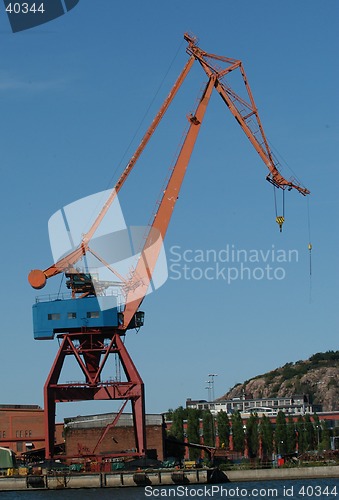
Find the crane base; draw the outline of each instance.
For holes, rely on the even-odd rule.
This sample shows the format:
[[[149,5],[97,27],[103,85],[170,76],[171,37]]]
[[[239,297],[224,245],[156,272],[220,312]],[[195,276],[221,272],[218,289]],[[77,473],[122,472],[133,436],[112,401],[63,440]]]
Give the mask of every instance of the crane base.
[[[146,451],[146,438],[144,384],[121,338],[122,332],[116,329],[108,331],[99,328],[84,332],[68,333],[58,335],[62,339],[59,349],[44,387],[45,452],[46,458],[52,458],[54,453],[54,447],[56,403],[80,401],[107,400],[120,400],[131,403],[133,415],[136,453],[142,457]],[[58,383],[66,356],[73,356],[84,376],[84,382]],[[100,377],[103,369],[112,353],[117,355],[125,374],[126,381],[119,381],[112,378],[108,381],[102,381]]]

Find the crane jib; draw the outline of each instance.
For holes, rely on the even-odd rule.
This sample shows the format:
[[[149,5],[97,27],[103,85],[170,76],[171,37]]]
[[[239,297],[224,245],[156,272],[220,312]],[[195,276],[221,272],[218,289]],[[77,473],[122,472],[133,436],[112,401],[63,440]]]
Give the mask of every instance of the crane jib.
[[[186,171],[204,115],[212,89],[215,88],[268,169],[269,173],[266,178],[274,187],[290,190],[294,189],[304,195],[310,192],[298,183],[284,178],[273,159],[246,74],[241,61],[231,58],[208,53],[198,47],[196,38],[185,33],[184,38],[188,42],[187,51],[190,57],[144,136],[121,175],[108,199],[100,211],[92,226],[84,236],[78,247],[60,260],[43,271],[34,269],[29,276],[29,283],[38,290],[44,287],[47,279],[60,273],[64,273],[73,268],[76,264],[89,250],[89,245],[96,231],[138,160],[169,107],[195,61],[198,61],[209,79],[196,112],[190,116],[190,127],[166,188],[151,227],[157,228],[164,239],[176,202],[168,204],[167,199],[177,200],[182,181]],[[119,328],[125,330],[134,316],[138,306],[135,300],[135,288],[137,282],[151,282],[150,270],[154,269],[157,256],[156,251],[143,271],[140,279],[140,269],[134,269],[134,275],[124,279],[127,296],[125,314],[125,318]],[[234,71],[239,71],[244,85],[245,98],[237,93],[224,81],[224,77]],[[133,313],[131,304],[136,308]],[[139,258],[139,267],[143,265]],[[130,279],[130,286],[126,284]],[[141,253],[145,251],[145,246]]]

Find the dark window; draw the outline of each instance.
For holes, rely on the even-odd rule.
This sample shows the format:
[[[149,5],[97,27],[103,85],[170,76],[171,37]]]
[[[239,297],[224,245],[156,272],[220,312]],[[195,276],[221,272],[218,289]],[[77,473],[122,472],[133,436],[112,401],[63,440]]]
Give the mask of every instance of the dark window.
[[[99,318],[100,314],[99,311],[95,311],[91,312],[87,312],[87,318]]]
[[[76,319],[76,312],[68,312],[68,319]]]
[[[51,313],[49,314],[48,315],[48,320],[60,320],[60,313]]]

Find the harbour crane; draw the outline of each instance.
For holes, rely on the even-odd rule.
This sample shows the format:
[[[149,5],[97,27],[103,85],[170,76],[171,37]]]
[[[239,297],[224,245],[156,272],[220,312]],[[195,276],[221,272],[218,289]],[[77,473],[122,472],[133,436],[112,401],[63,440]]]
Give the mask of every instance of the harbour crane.
[[[36,339],[53,339],[56,333],[61,340],[60,346],[44,387],[45,434],[46,438],[46,457],[51,458],[54,453],[55,408],[58,402],[93,400],[121,400],[125,402],[110,427],[115,425],[127,402],[131,401],[134,426],[136,455],[143,457],[146,453],[145,411],[144,384],[122,340],[128,330],[143,326],[144,315],[140,307],[149,287],[186,171],[213,89],[217,92],[242,129],[268,170],[266,178],[274,187],[284,190],[295,190],[305,196],[310,192],[295,179],[285,179],[270,149],[248,81],[242,61],[205,52],[198,45],[195,37],[185,33],[189,58],[169,93],[90,228],[82,237],[78,245],[45,270],[31,270],[28,279],[33,288],[42,289],[48,279],[61,273],[67,277],[67,285],[72,293],[72,298],[66,300],[38,301],[33,307],[34,335]],[[89,254],[94,255],[108,269],[117,274],[108,262],[93,249],[92,243],[97,230],[173,100],[196,60],[207,75],[208,80],[194,113],[189,116],[189,127],[146,237],[136,265],[127,277],[121,277],[124,300],[123,305],[101,310],[98,301],[98,290],[90,273],[79,272],[76,265]],[[60,383],[59,379],[66,356],[73,356],[83,372],[84,381],[77,383]],[[110,354],[117,354],[122,366],[127,381],[114,380],[103,381],[101,375]],[[228,84],[227,77],[236,70],[240,73],[244,86],[246,99],[237,94]],[[277,216],[277,222],[281,226],[284,221],[282,216]],[[105,283],[100,293],[105,294]],[[100,437],[101,442],[108,429]]]

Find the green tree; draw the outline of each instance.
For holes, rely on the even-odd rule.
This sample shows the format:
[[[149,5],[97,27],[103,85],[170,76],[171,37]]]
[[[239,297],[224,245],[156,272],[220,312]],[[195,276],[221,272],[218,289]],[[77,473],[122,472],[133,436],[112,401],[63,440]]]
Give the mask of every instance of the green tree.
[[[239,411],[236,411],[236,412],[232,414],[231,421],[232,425],[233,445],[233,449],[244,454],[245,446],[245,438],[242,420],[241,416]]]
[[[203,418],[202,418],[204,442],[205,445],[210,446],[215,446],[215,436],[214,419],[212,414],[209,410],[205,410],[203,413]]]
[[[166,417],[169,421],[169,416],[171,416],[172,424],[167,436],[168,438],[166,445],[166,452],[168,456],[175,456],[180,459],[184,457],[185,453],[185,446],[179,443],[184,442],[184,420],[186,416],[187,411],[181,406],[175,410],[171,410],[167,413]]]
[[[170,408],[170,410],[169,408],[165,415],[165,419],[168,421],[172,421],[173,415],[173,409]]]
[[[183,422],[186,417],[186,415],[187,411],[181,406],[172,412],[172,423],[170,431],[170,434],[178,440],[180,441],[184,441],[184,429]]]
[[[198,410],[189,408],[187,411],[187,438],[189,443],[200,444],[200,423],[199,421],[200,413]],[[190,459],[195,460],[200,457],[200,450],[193,448],[189,448],[189,453]]]
[[[330,435],[330,431],[328,425],[328,423],[324,420],[322,421],[321,422],[321,440],[319,446],[319,451],[324,450],[328,450],[331,448]]]
[[[269,418],[264,414],[260,422],[260,436],[262,448],[263,461],[270,461],[273,451],[273,427],[271,422]]]
[[[290,454],[295,452],[297,448],[297,435],[295,421],[294,423],[293,418],[290,414],[287,421],[286,442],[286,452]]]
[[[247,421],[246,426],[246,436],[248,452],[250,458],[254,458],[257,457],[259,449],[259,438],[258,423],[258,419],[257,414],[251,414]]]
[[[319,449],[320,443],[321,441],[322,427],[318,416],[317,413],[314,413],[313,416],[314,440],[314,449]]]
[[[314,450],[316,447],[316,442],[315,431],[313,423],[312,424],[311,418],[309,414],[306,414],[304,419],[305,425],[305,432],[306,436],[307,450]]]
[[[305,425],[304,418],[300,415],[299,415],[296,426],[297,432],[297,438],[298,450],[299,454],[301,454],[305,452],[307,448],[307,442],[305,429]]]
[[[280,410],[277,415],[275,432],[274,436],[276,452],[279,454],[283,455],[286,453],[287,437],[287,430],[285,414]]]
[[[217,414],[217,425],[219,440],[219,446],[224,448],[228,448],[229,447],[230,425],[229,419],[227,413],[222,410]]]

